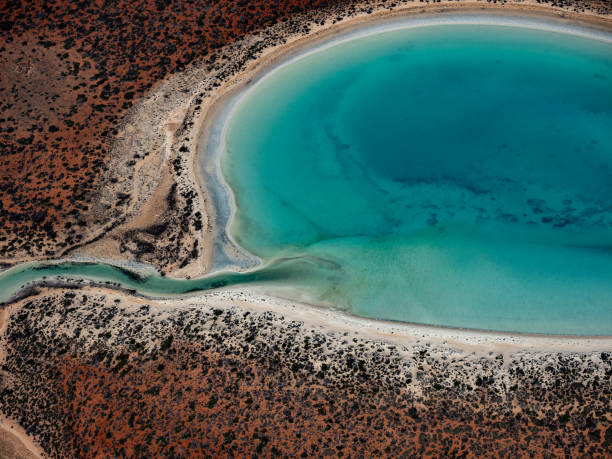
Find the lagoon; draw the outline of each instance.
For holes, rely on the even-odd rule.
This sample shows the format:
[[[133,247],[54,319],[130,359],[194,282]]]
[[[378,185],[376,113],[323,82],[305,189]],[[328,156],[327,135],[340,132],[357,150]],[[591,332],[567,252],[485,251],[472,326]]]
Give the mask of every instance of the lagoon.
[[[240,245],[265,260],[307,257],[337,269],[334,275],[315,276],[317,283],[301,286],[315,302],[332,305],[372,318],[485,329],[561,333],[612,333],[612,44],[562,33],[516,27],[456,24],[394,30],[365,36],[306,55],[265,76],[241,99],[228,122],[222,167],[238,206],[230,233]]]
[[[235,102],[219,136],[222,176],[232,190],[233,207],[228,236],[262,263],[248,272],[227,271],[232,264],[221,256],[216,272],[202,279],[182,280],[164,278],[151,271],[138,273],[100,263],[38,263],[20,266],[0,275],[0,302],[7,299],[26,283],[59,276],[113,283],[152,296],[166,296],[241,285],[263,286],[274,295],[340,309],[365,317],[444,326],[529,333],[612,335],[612,40],[528,27],[478,23],[444,24],[414,27],[379,30],[298,55],[251,83]]]

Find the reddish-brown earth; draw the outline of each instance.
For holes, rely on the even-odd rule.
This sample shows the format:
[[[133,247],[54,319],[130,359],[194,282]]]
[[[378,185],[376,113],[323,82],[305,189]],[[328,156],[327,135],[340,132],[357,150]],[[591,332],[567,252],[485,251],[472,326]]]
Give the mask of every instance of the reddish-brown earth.
[[[274,23],[299,11],[324,5],[325,0],[235,1],[100,1],[94,2],[9,0],[0,3],[0,257],[53,256],[82,241],[84,228],[92,221],[91,205],[101,181],[117,126],[131,105],[158,81],[202,56],[215,60],[215,49],[258,28]]]
[[[6,341],[7,357],[0,377],[0,409],[23,425],[53,457],[210,457],[220,455],[315,455],[356,457],[391,456],[464,457],[468,456],[609,457],[612,452],[612,356],[606,353],[524,353],[475,357],[469,353],[424,343],[408,347],[373,341],[360,335],[322,330],[269,313],[257,313],[238,308],[222,310],[200,305],[179,309],[85,291],[47,294],[24,301],[8,322]]]
[[[323,332],[268,314],[247,314],[239,308],[223,311],[199,306],[185,311],[170,311],[85,292],[52,294],[22,301],[20,310],[10,318],[3,350],[7,357],[0,371],[0,411],[16,420],[53,456],[81,457],[131,455],[144,457],[258,454],[364,456],[383,455],[611,457],[612,453],[612,360],[608,354],[532,354],[504,359],[457,359],[421,345],[405,349],[352,336]],[[303,12],[327,8],[332,19],[344,15],[350,2],[297,0],[52,2],[0,0],[0,260],[12,262],[31,256],[58,256],[121,216],[126,197],[119,195],[115,205],[95,215],[92,209],[101,188],[108,186],[109,157],[118,128],[132,106],[159,81],[202,57],[211,62],[225,59],[220,47],[250,32]],[[612,3],[607,0],[559,0],[548,4],[611,14]],[[135,236],[135,251],[167,239],[155,226]],[[141,158],[126,158],[127,178]],[[169,258],[178,249],[171,244],[160,253]],[[164,200],[175,202],[172,184]],[[288,26],[294,30],[304,28],[298,23]]]

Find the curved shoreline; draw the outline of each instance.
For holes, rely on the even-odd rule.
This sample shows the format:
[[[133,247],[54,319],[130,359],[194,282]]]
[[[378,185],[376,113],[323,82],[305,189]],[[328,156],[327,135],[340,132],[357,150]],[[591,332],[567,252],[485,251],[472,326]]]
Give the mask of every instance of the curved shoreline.
[[[182,294],[155,295],[124,286],[117,282],[75,277],[68,275],[58,275],[50,278],[46,277],[26,284],[6,302],[0,302],[0,307],[5,308],[28,298],[37,296],[46,291],[83,291],[98,290],[111,292],[127,298],[135,298],[164,304],[171,308],[175,308],[198,301],[229,307],[233,306],[246,305],[246,309],[252,309],[262,312],[273,310],[280,314],[286,314],[295,320],[302,320],[332,330],[336,328],[332,323],[341,324],[340,328],[349,329],[347,324],[357,324],[362,331],[370,330],[378,334],[382,330],[392,335],[397,332],[398,336],[409,337],[420,335],[424,338],[435,337],[445,340],[451,336],[462,336],[468,342],[485,338],[492,343],[509,341],[524,344],[525,340],[549,341],[556,346],[564,346],[571,342],[570,350],[577,351],[581,349],[582,344],[595,344],[588,349],[612,351],[612,335],[596,334],[547,333],[512,331],[441,325],[362,316],[328,305],[318,305],[305,299],[286,298],[276,292],[269,292],[265,285],[249,284],[240,284],[208,290],[197,290]],[[324,320],[304,319],[304,317],[318,317]],[[294,290],[290,287],[285,289]]]
[[[420,349],[445,352],[440,354],[445,363],[458,356],[445,350],[458,348],[466,350],[465,363],[461,362],[470,376],[476,376],[476,370],[469,365],[479,356],[493,362],[497,353],[502,354],[504,368],[512,364],[506,355],[537,356],[528,363],[535,366],[536,373],[546,374],[545,367],[567,353],[572,361],[584,353],[612,351],[612,336],[546,335],[489,331],[416,324],[360,317],[332,308],[325,308],[295,301],[289,301],[266,295],[263,287],[249,286],[184,295],[180,297],[152,299],[151,305],[169,310],[208,305],[231,310],[235,307],[241,314],[245,311],[276,312],[282,322],[301,321],[327,334],[343,335],[349,343],[353,336],[365,335],[383,343],[390,342],[406,344],[414,352]],[[403,5],[391,12],[385,10],[351,19],[332,26],[328,24],[305,37],[296,36],[286,44],[266,49],[262,57],[249,64],[249,68],[215,90],[209,108],[199,113],[194,126],[189,128],[187,133],[197,147],[188,158],[190,166],[187,171],[201,198],[210,197],[203,175],[199,172],[205,129],[222,107],[217,105],[224,96],[230,96],[229,92],[239,90],[241,84],[248,84],[248,72],[262,70],[266,60],[274,59],[273,52],[290,51],[318,38],[323,39],[340,31],[371,20],[388,20],[390,16],[433,14],[474,9],[478,12],[501,14],[523,14],[529,17],[537,16],[565,23],[569,15],[571,24],[579,23],[608,32],[612,31],[612,17],[605,18],[589,13],[571,13],[551,6],[503,5],[473,2],[469,5],[454,3],[450,4],[419,4]],[[92,256],[69,256],[43,262],[101,262],[139,272],[157,269],[152,265],[130,261]],[[108,297],[108,306],[117,307],[113,300],[125,299],[131,303],[142,300],[126,289],[92,285],[83,285],[83,293],[101,293]],[[19,437],[34,455],[45,457],[45,453],[34,440],[37,436],[19,428]],[[8,306],[0,304],[0,325],[7,325],[2,319],[11,316],[25,301],[19,301]],[[59,284],[52,288],[42,287],[39,292],[41,297],[65,291]],[[210,199],[201,199],[202,211],[214,218],[214,210]],[[16,421],[0,417],[0,428],[19,426]],[[211,255],[205,251],[199,254],[197,262],[210,267],[204,260]],[[19,268],[22,264],[0,266],[0,276],[10,269]],[[569,398],[578,408],[586,406],[583,398]],[[512,411],[522,412],[524,407],[515,404],[511,406]],[[583,381],[572,371],[572,376],[578,385]],[[534,406],[538,414],[542,405],[540,400]],[[6,343],[0,343],[0,356],[5,349]],[[283,328],[276,328],[275,333],[282,336]],[[482,413],[486,414],[488,406],[482,403]],[[169,329],[164,321],[162,330],[165,334]],[[47,425],[52,423],[48,417],[42,421]],[[543,453],[554,454],[555,450],[547,449]],[[197,97],[197,91],[189,95],[190,99]],[[412,357],[406,351],[402,351],[408,360]],[[55,333],[55,324],[47,328]],[[444,393],[435,392],[440,399]],[[279,327],[277,321],[270,327]],[[321,387],[311,386],[317,391]]]
[[[27,397],[48,407],[44,392],[35,389],[78,382],[78,392],[59,391],[59,407],[68,415],[77,409],[81,425],[91,426],[99,418],[119,419],[123,431],[136,435],[143,430],[139,421],[127,430],[125,421],[131,413],[151,421],[153,431],[172,431],[155,420],[180,416],[194,393],[206,385],[205,398],[194,403],[206,410],[210,393],[224,401],[217,413],[236,408],[250,416],[244,423],[261,418],[268,428],[279,425],[275,412],[291,407],[293,414],[319,401],[325,406],[349,403],[343,419],[356,417],[353,402],[364,397],[361,383],[390,398],[391,404],[381,406],[366,392],[365,403],[375,402],[370,420],[382,419],[390,413],[405,413],[413,406],[413,421],[430,429],[438,411],[444,427],[475,422],[475,446],[482,445],[481,432],[489,433],[492,425],[501,425],[502,438],[516,444],[515,429],[506,429],[520,414],[522,431],[537,433],[542,426],[547,439],[554,433],[562,455],[566,444],[590,447],[602,444],[584,432],[585,405],[607,416],[610,410],[603,391],[609,390],[610,341],[486,336],[482,334],[472,340],[462,339],[463,331],[429,331],[422,328],[376,324],[377,329],[350,316],[343,323],[335,312],[304,310],[298,306],[268,303],[269,298],[258,296],[252,305],[240,291],[211,293],[196,300],[151,301],[96,288],[80,292],[44,289],[39,296],[14,305],[19,312],[10,324],[9,357],[5,365],[10,374],[16,374],[16,396],[9,399],[5,406],[53,455],[62,437],[49,441],[48,432],[55,432],[57,424],[49,423],[39,409],[31,410],[18,401]],[[40,355],[49,355],[50,371],[22,371],[22,366]],[[243,401],[250,396],[254,401],[281,392],[280,402],[270,409]],[[133,398],[132,389],[141,395],[123,416],[113,416],[114,405]],[[205,414],[196,422],[186,421],[186,427],[217,426],[223,419]],[[421,436],[402,431],[403,419],[390,432],[391,437],[407,441]],[[198,353],[201,345],[220,353],[221,359],[210,360],[208,353]],[[606,431],[610,424],[598,416],[594,427]],[[65,415],[57,420],[61,427],[71,425],[71,417]],[[331,397],[321,400],[319,394],[329,388],[335,388]],[[240,381],[251,369],[263,376]],[[149,404],[163,407],[161,417],[148,409]],[[32,348],[24,329],[39,338]],[[81,437],[85,442],[94,437],[92,427]],[[103,350],[113,356],[112,360],[100,362]],[[227,375],[220,387],[216,369]],[[188,438],[202,439],[204,435],[187,431]],[[300,387],[306,388],[294,403],[293,395]],[[320,434],[321,430],[300,428],[300,432]],[[530,451],[542,450],[530,440]],[[434,438],[426,440],[437,446],[441,440]],[[241,384],[245,391],[229,390]],[[64,346],[49,346],[60,339]],[[283,442],[290,437],[274,434]],[[129,356],[128,365],[117,366]],[[163,387],[149,395],[151,387]],[[572,422],[556,422],[569,416]],[[442,403],[440,412],[432,403]],[[465,436],[473,439],[471,429]],[[495,451],[493,444],[485,451]]]
[[[180,307],[177,303],[186,303],[191,304],[198,301],[221,306],[239,306],[245,309],[260,312],[271,311],[285,315],[286,319],[299,321],[332,331],[357,332],[375,340],[392,342],[402,344],[420,341],[455,346],[463,350],[478,351],[485,353],[492,351],[520,352],[529,350],[569,352],[612,351],[612,336],[598,335],[569,335],[490,331],[478,329],[451,327],[362,317],[343,311],[293,300],[287,300],[266,294],[265,288],[255,287],[237,287],[217,292],[204,293],[190,298],[166,300],[159,301],[173,307]]]
[[[210,215],[214,215],[215,225],[213,238],[215,242],[211,273],[221,269],[238,269],[245,272],[258,268],[264,261],[240,246],[232,237],[229,230],[237,210],[234,194],[221,171],[221,158],[224,153],[226,133],[232,117],[248,94],[262,81],[281,68],[307,56],[351,40],[399,29],[458,24],[475,25],[488,25],[542,30],[553,33],[559,33],[612,43],[612,23],[606,22],[606,27],[596,27],[603,25],[597,20],[577,21],[559,17],[551,12],[550,8],[536,9],[519,7],[504,11],[497,8],[492,13],[488,7],[476,10],[464,5],[454,8],[441,18],[439,13],[426,10],[416,11],[412,7],[395,13],[366,16],[366,20],[355,18],[346,23],[329,27],[284,45],[273,48],[269,53],[256,60],[249,69],[238,75],[220,88],[208,111],[203,115],[205,119],[198,135],[199,143],[194,160],[200,159],[194,167],[194,172],[199,167],[202,175],[196,175],[199,183],[213,199]],[[456,327],[435,325],[425,325],[445,329],[461,329]],[[483,331],[487,333],[506,333],[495,331]],[[369,319],[375,321],[385,319]]]
[[[200,126],[196,130],[196,152],[192,160],[192,168],[196,182],[213,201],[206,200],[207,213],[214,221],[212,238],[213,245],[208,274],[224,269],[247,271],[262,266],[263,260],[239,245],[228,232],[237,209],[234,193],[222,174],[220,161],[225,147],[225,139],[229,122],[238,107],[247,95],[263,80],[281,68],[309,55],[348,41],[394,30],[443,25],[486,25],[532,29],[565,34],[612,43],[612,21],[579,16],[568,21],[565,15],[560,18],[552,8],[515,5],[511,4],[503,7],[492,6],[476,8],[474,4],[462,3],[447,8],[430,5],[423,7],[407,6],[392,12],[383,11],[353,18],[343,23],[324,26],[308,35],[269,49],[245,70],[222,85],[215,93],[208,109],[202,113]]]
[[[514,7],[493,7],[474,10],[472,5],[455,6],[443,10],[452,13],[453,17],[439,18],[440,7],[425,8],[412,6],[392,12],[385,11],[357,17],[339,25],[324,26],[304,37],[299,37],[290,42],[267,49],[262,56],[254,61],[245,72],[240,73],[221,86],[215,91],[207,109],[199,114],[199,122],[191,133],[195,132],[196,154],[191,156],[192,161],[199,161],[201,154],[207,160],[194,166],[191,171],[204,195],[211,197],[222,195],[224,190],[230,193],[225,196],[228,207],[220,211],[212,206],[210,199],[204,200],[210,216],[222,215],[227,219],[223,222],[216,221],[212,229],[219,232],[221,239],[214,242],[216,246],[234,251],[234,259],[227,257],[211,264],[213,268],[202,279],[222,269],[228,269],[228,264],[237,271],[248,272],[256,268],[261,261],[233,242],[227,230],[235,211],[232,191],[225,181],[220,170],[220,155],[223,150],[223,144],[211,145],[211,140],[223,141],[228,121],[240,100],[264,78],[276,69],[308,54],[316,52],[324,47],[333,46],[346,40],[399,28],[456,23],[458,18],[469,24],[491,24],[492,18],[503,25],[526,26],[543,25],[558,32],[572,33],[577,30],[584,35],[584,26],[557,16],[551,8],[536,8],[537,13],[533,13],[534,8]],[[530,333],[489,331],[419,324],[446,332],[450,330],[467,330],[471,332],[502,335],[507,333],[529,337]],[[586,29],[598,32],[612,41],[612,21],[588,19],[588,24],[607,24],[603,29]],[[220,178],[220,188],[207,183],[205,173]],[[129,262],[123,263],[98,260],[116,266],[126,266],[132,269],[137,266]],[[380,322],[413,324],[406,322],[392,322],[381,319],[367,319],[371,325]],[[205,154],[211,146],[215,147],[214,155]],[[242,267],[238,262],[231,265],[233,260],[241,260],[246,261]],[[97,261],[97,258],[83,258],[78,261]],[[330,307],[331,313],[347,314]],[[577,337],[581,335],[557,335]],[[76,261],[71,257],[65,261]],[[51,263],[58,263],[62,260],[55,260]],[[145,264],[137,267],[147,268]],[[555,336],[542,334],[536,336]]]
[[[407,7],[391,14],[386,11],[352,19],[345,23],[329,26],[288,43],[274,47],[252,64],[248,69],[221,86],[215,93],[209,109],[201,114],[201,125],[195,132],[198,140],[192,166],[197,183],[213,201],[212,207],[208,200],[207,211],[214,221],[213,244],[217,250],[234,252],[234,260],[232,254],[222,253],[227,264],[223,265],[216,257],[214,249],[210,263],[211,268],[207,274],[222,269],[237,268],[242,271],[256,268],[262,264],[262,260],[239,245],[231,236],[229,229],[237,209],[234,194],[222,173],[220,161],[225,147],[225,139],[230,119],[248,93],[254,89],[260,82],[279,69],[309,55],[348,41],[390,31],[411,28],[460,24],[501,26],[532,29],[565,34],[612,43],[612,21],[601,29],[602,21],[598,20],[581,18],[584,24],[556,16],[551,8],[538,8],[509,5],[505,7],[493,7],[474,9],[473,5],[460,4],[453,8],[444,9],[446,14],[442,19],[434,7],[424,8]],[[494,15],[488,10],[495,10]]]

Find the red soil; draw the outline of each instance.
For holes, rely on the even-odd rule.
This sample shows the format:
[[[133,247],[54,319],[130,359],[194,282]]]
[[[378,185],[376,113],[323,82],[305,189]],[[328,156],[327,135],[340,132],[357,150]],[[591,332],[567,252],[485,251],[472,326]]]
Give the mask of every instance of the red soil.
[[[239,309],[220,310],[202,306],[165,310],[142,304],[124,309],[118,299],[68,292],[29,299],[10,317],[5,338],[7,356],[0,372],[0,410],[8,417],[16,420],[54,457],[202,457],[257,455],[379,457],[486,457],[609,457],[612,452],[612,406],[610,400],[612,357],[608,354],[519,354],[504,362],[504,357],[458,360],[422,343],[399,350],[395,345],[368,340],[356,334],[322,331],[267,313],[249,313]]]
[[[279,367],[272,362],[250,362],[241,356],[227,356],[184,343],[175,343],[169,353],[144,364],[132,361],[132,367],[120,373],[67,357],[58,363],[58,381],[63,381],[58,398],[70,401],[65,414],[71,417],[66,437],[72,440],[66,451],[79,457],[95,457],[101,454],[158,457],[172,455],[196,457],[261,453],[287,456],[314,455],[362,457],[407,455],[411,457],[481,457],[495,452],[495,456],[531,456],[576,457],[584,453],[584,438],[588,438],[588,430],[571,424],[561,425],[535,424],[530,416],[514,416],[499,410],[494,394],[485,388],[477,389],[478,403],[471,405],[448,389],[439,391],[439,397],[429,400],[424,408],[415,409],[408,394],[404,390],[351,378],[346,385],[321,381],[304,371],[293,372],[283,361]]]
[[[123,116],[137,98],[170,73],[182,70],[188,64],[203,55],[215,60],[215,49],[254,30],[272,24],[297,12],[327,4],[325,0],[172,1],[168,0],[93,2],[15,0],[0,2],[0,226],[0,257],[53,256],[82,241],[85,227],[91,224],[90,208],[107,162],[112,139]]]
[[[297,13],[327,8],[331,17],[342,16],[355,4],[368,1],[334,0],[127,0],[86,2],[82,1],[3,0],[0,6],[0,258],[14,260],[25,257],[56,256],[77,245],[92,233],[102,233],[102,221],[107,223],[111,215],[92,215],[92,203],[99,188],[105,186],[104,172],[109,162],[109,152],[117,127],[133,103],[157,82],[200,58],[212,62],[219,58],[218,48],[251,32],[281,21],[286,21]],[[542,2],[575,11],[591,10],[603,14],[612,14],[612,5],[609,0],[542,0]],[[400,2],[381,2],[391,7]]]

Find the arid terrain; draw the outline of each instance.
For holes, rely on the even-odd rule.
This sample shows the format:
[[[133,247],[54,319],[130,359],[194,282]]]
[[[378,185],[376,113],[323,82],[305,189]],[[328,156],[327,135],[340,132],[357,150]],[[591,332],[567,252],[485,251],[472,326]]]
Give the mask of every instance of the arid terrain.
[[[2,147],[0,175],[0,257],[8,264],[31,257],[56,257],[99,237],[124,222],[132,213],[135,198],[132,193],[138,184],[134,177],[151,156],[159,155],[159,151],[129,153],[118,136],[134,102],[167,76],[180,71],[196,60],[205,60],[211,64],[220,59],[218,48],[248,33],[328,2],[283,0],[278,2],[255,1],[183,2],[159,1],[123,2],[76,2],[6,1],[0,3],[0,139]],[[151,222],[136,232],[132,227],[121,234],[121,250],[126,256],[150,258],[161,267],[173,263],[178,266],[198,247],[182,247],[181,235],[173,234],[201,228],[195,209],[190,209],[188,192],[176,197],[176,185],[165,183],[165,194],[156,200],[167,208],[167,221]],[[164,240],[169,247],[152,257],[152,238]],[[146,171],[155,186],[161,178]],[[153,149],[162,150],[162,146],[153,144]],[[169,242],[173,235],[176,239],[174,246]]]
[[[605,352],[548,351],[534,352],[508,347],[505,352],[486,352],[415,339],[410,346],[372,339],[361,332],[343,332],[242,306],[218,308],[210,298],[183,302],[179,307],[88,288],[70,291],[49,291],[14,305],[5,336],[6,358],[1,369],[0,410],[19,422],[52,456],[69,457],[193,457],[246,454],[366,457],[388,455],[451,457],[470,456],[608,457],[612,450],[612,354]]]
[[[38,287],[11,304],[0,305],[0,457],[200,457],[253,455],[367,457],[371,456],[488,457],[612,457],[612,346],[609,339],[570,345],[515,345],[510,338],[458,343],[419,329],[381,334],[324,325],[322,320],[266,308],[264,299],[256,309],[232,298],[221,301],[205,295],[188,299],[156,300],[82,284],[77,287]],[[205,115],[226,83],[237,77],[270,49],[351,18],[409,8],[443,12],[467,3],[500,11],[520,6],[575,17],[579,15],[612,23],[612,2],[604,0],[442,2],[293,0],[57,2],[0,0],[0,269],[29,260],[72,256],[144,262],[173,277],[201,275],[208,269],[214,217],[193,165]]]

